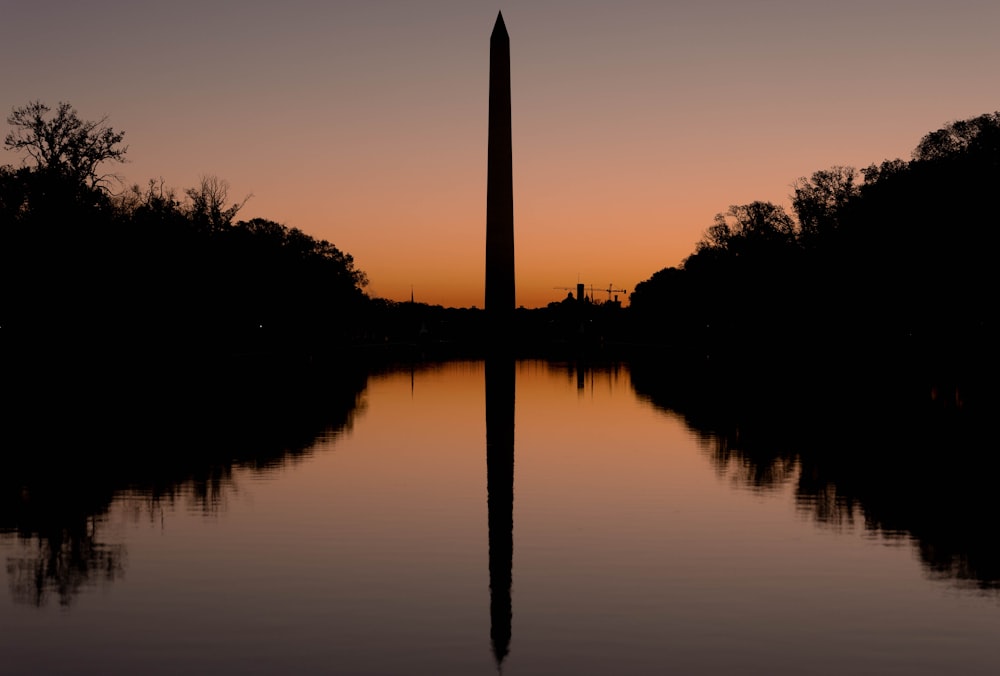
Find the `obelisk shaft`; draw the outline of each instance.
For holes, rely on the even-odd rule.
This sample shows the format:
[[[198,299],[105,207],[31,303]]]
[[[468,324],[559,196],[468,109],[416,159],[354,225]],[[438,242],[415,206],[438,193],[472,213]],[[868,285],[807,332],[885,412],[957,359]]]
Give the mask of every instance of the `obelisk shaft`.
[[[512,320],[515,306],[512,152],[510,65],[510,49],[509,38],[502,15],[498,14],[490,42],[490,69],[486,255],[485,308],[493,328],[506,332]]]

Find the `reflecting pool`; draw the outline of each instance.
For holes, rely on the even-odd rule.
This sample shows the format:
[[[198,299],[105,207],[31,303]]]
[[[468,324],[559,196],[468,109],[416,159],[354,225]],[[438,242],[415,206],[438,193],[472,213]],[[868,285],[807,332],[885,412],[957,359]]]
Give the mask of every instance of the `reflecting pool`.
[[[925,473],[897,466],[917,459],[889,452],[881,461],[851,450],[890,442],[841,418],[837,427],[790,438],[713,418],[708,407],[664,396],[623,365],[592,366],[497,359],[394,368],[346,385],[319,418],[284,420],[285,429],[174,440],[154,448],[155,430],[131,436],[125,445],[143,462],[120,457],[72,467],[19,464],[0,481],[0,552],[8,586],[0,598],[0,669],[3,673],[468,674],[606,674],[1000,674],[1000,617],[994,513],[968,517],[991,500],[963,502],[961,488],[928,488]],[[935,468],[930,475],[981,492],[976,467]],[[57,443],[89,453],[95,438],[61,438]]]

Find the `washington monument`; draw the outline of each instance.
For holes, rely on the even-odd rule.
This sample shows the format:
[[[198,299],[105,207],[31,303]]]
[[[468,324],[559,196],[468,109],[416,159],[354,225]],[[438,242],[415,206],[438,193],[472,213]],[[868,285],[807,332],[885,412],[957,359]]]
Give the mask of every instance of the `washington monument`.
[[[508,351],[515,306],[515,281],[513,227],[512,131],[511,122],[510,53],[509,37],[501,13],[498,14],[490,42],[490,56],[485,307],[493,350],[486,364],[486,425],[491,641],[498,670],[508,652],[511,639],[512,610],[513,502],[515,371],[513,358]]]
[[[511,120],[510,51],[509,37],[502,16],[499,12],[490,40],[489,116],[485,302],[485,309],[493,328],[509,327],[515,306],[513,219],[512,141]]]

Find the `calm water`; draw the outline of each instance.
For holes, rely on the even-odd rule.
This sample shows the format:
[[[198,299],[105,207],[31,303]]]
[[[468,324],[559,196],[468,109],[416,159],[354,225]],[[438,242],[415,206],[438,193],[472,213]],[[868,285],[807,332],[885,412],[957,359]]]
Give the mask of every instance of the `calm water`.
[[[925,517],[919,507],[936,501],[924,487],[887,486],[884,501],[876,486],[835,481],[843,467],[786,441],[740,442],[742,432],[693,423],[705,415],[673,411],[655,394],[636,387],[626,366],[586,370],[540,362],[462,362],[370,376],[344,410],[297,442],[277,434],[264,441],[244,438],[210,463],[170,466],[161,477],[147,466],[95,487],[48,488],[36,478],[18,489],[8,476],[0,514],[0,556],[5,562],[7,590],[0,598],[0,673],[98,673],[491,674],[543,674],[1000,674],[1000,608],[993,550],[996,520],[983,518],[984,526]],[[913,472],[886,470],[882,463],[865,476],[891,475],[910,486],[921,481]],[[837,444],[855,433],[841,420]],[[955,504],[953,491],[939,500]]]

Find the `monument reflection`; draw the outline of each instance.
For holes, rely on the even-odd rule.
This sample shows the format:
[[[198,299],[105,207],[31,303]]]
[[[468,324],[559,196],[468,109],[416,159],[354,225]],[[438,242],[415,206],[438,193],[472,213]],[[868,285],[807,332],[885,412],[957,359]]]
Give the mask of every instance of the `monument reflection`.
[[[493,356],[486,360],[485,371],[486,435],[490,592],[491,640],[494,656],[499,666],[509,651],[512,615],[511,589],[512,583],[514,446],[515,388],[515,363],[513,357]]]

